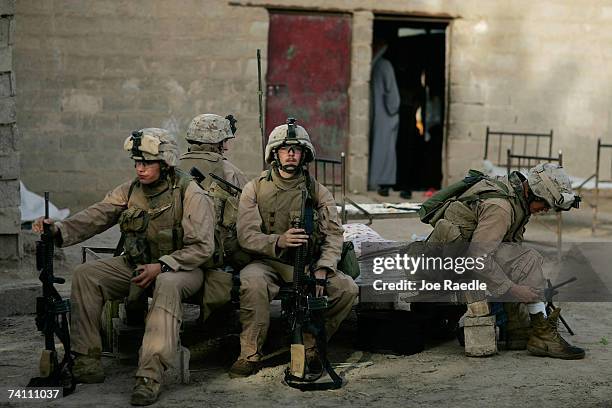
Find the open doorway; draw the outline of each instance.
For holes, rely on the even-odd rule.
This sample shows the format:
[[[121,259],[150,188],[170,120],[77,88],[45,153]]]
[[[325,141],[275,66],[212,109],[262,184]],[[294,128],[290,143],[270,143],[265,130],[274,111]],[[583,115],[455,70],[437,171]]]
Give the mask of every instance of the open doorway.
[[[374,23],[374,48],[381,37],[387,46],[382,57],[390,62],[394,71],[400,98],[399,117],[399,128],[396,145],[396,180],[394,188],[400,191],[403,198],[409,198],[412,191],[420,191],[441,188],[443,175],[442,166],[443,133],[446,103],[445,99],[446,29],[449,22],[441,21],[413,20],[386,16],[376,16]],[[372,135],[374,131],[372,126],[370,150],[372,156]]]

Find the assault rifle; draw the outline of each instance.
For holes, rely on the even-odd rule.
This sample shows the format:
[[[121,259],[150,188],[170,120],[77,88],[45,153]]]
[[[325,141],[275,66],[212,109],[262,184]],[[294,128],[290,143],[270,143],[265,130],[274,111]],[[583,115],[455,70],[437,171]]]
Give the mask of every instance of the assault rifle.
[[[71,352],[69,326],[70,300],[62,298],[54,286],[55,283],[61,284],[65,283],[65,279],[54,276],[53,267],[54,241],[51,226],[43,222],[43,233],[40,240],[36,242],[36,268],[40,272],[39,279],[42,283],[43,294],[36,299],[36,328],[43,333],[45,338],[45,348],[42,352],[40,360],[40,377],[32,378],[27,387],[62,387],[64,396],[68,395],[74,391],[76,384],[73,377],[72,370],[74,361]],[[60,364],[55,346],[55,337],[56,335],[64,347],[64,355]],[[45,219],[49,219],[49,192],[44,192],[45,204]]]
[[[213,173],[209,173],[210,176],[215,180],[219,182],[224,186],[231,191],[232,190],[236,192],[234,195],[242,193],[242,189],[232,183],[231,183],[220,177],[219,177]]]
[[[288,385],[303,391],[310,390],[338,389],[342,387],[344,381],[333,369],[327,357],[327,338],[323,313],[328,306],[327,296],[316,297],[316,280],[311,276],[305,275],[305,270],[311,266],[312,248],[309,243],[305,243],[295,249],[293,276],[293,282],[291,288],[285,290],[282,297],[282,313],[287,318],[292,336],[290,365],[285,372],[284,382]],[[305,349],[303,339],[304,332],[310,332],[315,339],[318,353],[323,367],[333,382],[321,383],[315,383],[323,374],[322,370],[318,373],[310,373],[306,363]],[[313,208],[312,201],[308,196],[307,191],[303,189],[302,194],[300,219],[292,221],[292,227],[304,229],[305,234],[311,235],[314,228]]]

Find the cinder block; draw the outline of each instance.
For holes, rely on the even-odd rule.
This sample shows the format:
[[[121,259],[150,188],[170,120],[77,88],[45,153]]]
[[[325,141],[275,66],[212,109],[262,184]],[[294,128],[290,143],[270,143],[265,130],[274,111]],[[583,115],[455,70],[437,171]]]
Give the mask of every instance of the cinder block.
[[[0,3],[0,15],[14,15],[16,7],[15,8],[16,0],[1,0]]]
[[[22,245],[19,233],[14,233],[12,234],[0,234],[0,260],[7,260],[14,261],[20,259],[23,255]],[[35,300],[28,303],[26,298],[26,304],[24,305],[6,298],[6,292],[0,292],[0,317],[16,314],[33,313],[32,303],[35,304]],[[22,294],[14,298],[21,301],[24,300]]]
[[[11,153],[17,149],[17,138],[18,134],[16,124],[10,124],[8,125],[0,125],[0,153],[5,152]]]
[[[0,208],[19,207],[20,203],[20,184],[18,180],[0,180]]]
[[[176,356],[171,368],[164,372],[163,379],[163,384],[189,384],[190,382],[189,361],[190,363],[190,351],[186,347],[180,346],[177,351]]]
[[[21,222],[21,215],[19,207],[2,207],[0,210],[0,234],[17,234],[20,232]]]
[[[1,18],[0,19],[0,47],[6,47],[9,45],[10,37],[11,22],[12,18],[10,17],[3,17]]]
[[[0,124],[13,123],[16,121],[16,112],[15,101],[13,97],[7,97],[3,98],[0,98]]]
[[[0,74],[0,98],[14,96],[12,88],[11,73],[4,73]]]
[[[13,60],[13,51],[12,46],[6,46],[8,47],[4,47],[0,48],[0,71],[10,71],[12,70]]]
[[[119,359],[124,360],[137,358],[138,352],[141,345],[145,330],[144,326],[129,326],[124,323],[121,318],[112,318],[113,330],[113,355]]]
[[[497,349],[495,325],[495,316],[486,316],[484,317],[465,317],[464,322],[465,346],[465,352],[466,356],[475,357],[484,357],[493,355],[497,353]]]
[[[19,178],[20,167],[19,152],[11,152],[9,153],[0,153],[0,180],[15,180]]]

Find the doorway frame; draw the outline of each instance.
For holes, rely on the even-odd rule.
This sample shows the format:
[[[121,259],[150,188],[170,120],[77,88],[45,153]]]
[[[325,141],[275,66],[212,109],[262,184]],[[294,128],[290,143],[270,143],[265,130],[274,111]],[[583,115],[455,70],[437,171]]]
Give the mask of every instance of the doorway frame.
[[[449,170],[449,156],[448,143],[450,109],[451,105],[450,96],[451,71],[450,67],[451,61],[451,39],[453,26],[455,18],[447,14],[439,15],[405,14],[385,13],[378,13],[374,12],[372,22],[372,37],[374,30],[374,25],[375,21],[404,21],[407,23],[440,23],[445,24],[445,63],[444,116],[442,155],[442,187],[447,187],[449,180],[448,176]]]

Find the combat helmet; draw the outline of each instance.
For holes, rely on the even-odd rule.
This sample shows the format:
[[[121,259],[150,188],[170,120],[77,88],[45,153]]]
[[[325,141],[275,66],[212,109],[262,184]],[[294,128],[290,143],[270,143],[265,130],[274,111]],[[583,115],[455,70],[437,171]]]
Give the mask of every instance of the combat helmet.
[[[304,152],[301,164],[305,164],[314,160],[316,152],[308,134],[304,128],[296,124],[294,118],[288,118],[286,124],[275,127],[270,134],[268,140],[265,150],[265,158],[267,163],[273,163],[276,159],[276,150],[282,146],[291,145],[300,145],[304,150]]]
[[[186,140],[190,142],[210,144],[215,144],[220,143],[227,139],[234,138],[235,129],[232,125],[232,120],[235,121],[232,114],[225,118],[215,114],[207,114],[209,113],[196,116],[191,122],[186,133]]]
[[[135,131],[133,131],[131,135],[127,137],[124,143],[124,150],[129,151],[132,159],[142,161],[161,161],[170,167],[174,167],[178,165],[179,159],[179,153],[176,138],[172,135],[167,130],[159,128],[145,128]]]
[[[546,201],[550,208],[559,211],[567,211],[572,208],[579,208],[580,197],[573,194],[569,177],[565,172],[562,167],[551,163],[542,163],[528,170],[527,181],[532,192],[536,197]]]

